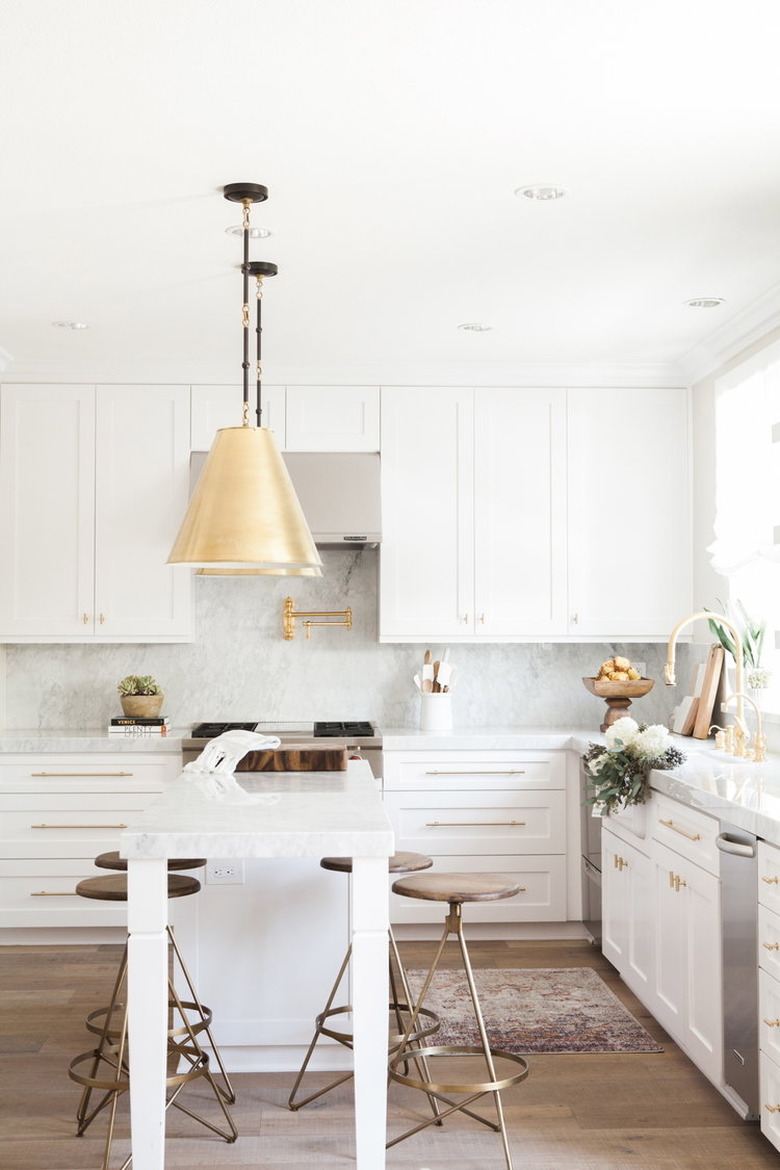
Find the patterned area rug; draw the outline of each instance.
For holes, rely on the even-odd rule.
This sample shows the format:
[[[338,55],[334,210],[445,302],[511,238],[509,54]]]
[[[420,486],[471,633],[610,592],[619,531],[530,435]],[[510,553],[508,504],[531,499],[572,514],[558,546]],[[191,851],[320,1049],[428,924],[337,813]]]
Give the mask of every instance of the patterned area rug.
[[[491,1045],[519,1054],[582,1053],[655,1053],[664,1051],[613,993],[592,967],[561,969],[482,969],[475,971],[475,981]],[[439,1031],[426,1040],[429,1045],[479,1043],[465,976],[462,971],[439,970],[424,1004],[439,1015],[442,1022]],[[410,969],[407,973],[413,994],[420,993],[425,972]]]

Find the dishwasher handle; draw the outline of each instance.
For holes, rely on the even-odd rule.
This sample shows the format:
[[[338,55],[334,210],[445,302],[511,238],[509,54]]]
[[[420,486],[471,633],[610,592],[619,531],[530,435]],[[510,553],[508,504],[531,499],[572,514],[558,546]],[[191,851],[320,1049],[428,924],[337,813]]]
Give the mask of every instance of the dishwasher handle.
[[[732,840],[728,833],[720,833],[716,839],[716,843],[717,847],[721,852],[747,858],[752,858],[756,856],[756,848],[754,844],[749,844]]]

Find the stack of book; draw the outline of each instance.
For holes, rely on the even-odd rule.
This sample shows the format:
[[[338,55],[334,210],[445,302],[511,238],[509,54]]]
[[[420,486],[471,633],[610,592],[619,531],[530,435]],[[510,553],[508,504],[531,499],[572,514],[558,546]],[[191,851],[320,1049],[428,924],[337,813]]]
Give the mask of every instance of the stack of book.
[[[140,717],[118,716],[110,720],[108,731],[108,736],[139,737],[150,737],[154,736],[163,737],[168,736],[169,718],[161,716],[157,717]]]

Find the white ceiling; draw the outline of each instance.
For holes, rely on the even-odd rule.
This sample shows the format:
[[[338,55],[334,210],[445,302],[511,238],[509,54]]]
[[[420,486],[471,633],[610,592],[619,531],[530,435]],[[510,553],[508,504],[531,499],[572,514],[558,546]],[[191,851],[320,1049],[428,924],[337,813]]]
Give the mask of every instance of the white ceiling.
[[[252,256],[277,261],[281,274],[266,285],[264,339],[267,380],[415,380],[478,369],[500,378],[543,367],[683,369],[756,324],[773,323],[780,303],[780,92],[777,65],[780,11],[775,0],[318,0],[21,0],[3,0],[0,18],[0,345],[9,355],[6,378],[230,380],[239,376],[240,241],[223,230],[241,216],[220,194],[224,183],[243,180],[267,184],[271,198],[252,217],[275,232]],[[516,198],[514,188],[544,180],[566,185],[571,194],[551,204]],[[722,296],[727,303],[708,312],[683,306],[687,297]],[[51,327],[54,320],[84,320],[90,329],[74,333]],[[458,323],[491,323],[491,332],[463,333]]]

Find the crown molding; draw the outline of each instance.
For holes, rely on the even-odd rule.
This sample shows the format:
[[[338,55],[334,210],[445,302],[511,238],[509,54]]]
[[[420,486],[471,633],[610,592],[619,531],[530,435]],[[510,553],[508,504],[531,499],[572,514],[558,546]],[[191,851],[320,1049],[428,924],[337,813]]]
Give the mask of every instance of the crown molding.
[[[678,387],[687,385],[684,376],[677,365],[658,363],[532,363],[441,361],[347,361],[316,364],[266,360],[264,364],[266,383],[280,385],[364,385],[533,386]],[[108,362],[10,362],[3,380],[16,383],[175,384],[239,384],[242,376],[234,364],[194,362],[187,358],[180,360],[150,360],[131,355]]]
[[[678,365],[689,385],[712,374],[750,347],[768,339],[768,335],[780,327],[780,283],[778,283],[735,315],[679,359]]]

